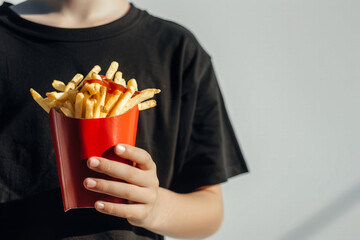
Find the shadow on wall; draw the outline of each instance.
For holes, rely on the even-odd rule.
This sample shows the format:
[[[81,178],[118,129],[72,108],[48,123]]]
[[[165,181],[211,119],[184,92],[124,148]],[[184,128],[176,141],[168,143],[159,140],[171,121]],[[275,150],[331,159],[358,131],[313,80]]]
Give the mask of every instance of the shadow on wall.
[[[335,200],[321,210],[316,214],[312,216],[303,223],[296,228],[290,231],[278,240],[302,240],[307,239],[324,227],[343,214],[357,203],[360,199],[360,184],[358,184],[346,192],[340,197]]]

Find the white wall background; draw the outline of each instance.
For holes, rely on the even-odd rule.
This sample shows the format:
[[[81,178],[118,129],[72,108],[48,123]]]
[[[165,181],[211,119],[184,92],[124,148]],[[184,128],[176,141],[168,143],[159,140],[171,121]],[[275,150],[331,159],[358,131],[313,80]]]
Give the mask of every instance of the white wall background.
[[[235,1],[195,0],[170,1],[166,0],[134,0],[135,5],[155,15],[178,22],[193,31],[199,40],[212,57],[234,127],[251,172],[232,179],[223,186],[225,206],[225,217],[223,227],[208,240],[304,240],[356,240],[360,238],[360,107],[360,1],[352,0],[242,0]]]
[[[195,0],[170,1],[166,0],[136,0],[135,4],[156,15],[179,22],[194,32],[207,51],[212,55],[231,118],[251,172],[233,179],[224,185],[225,209],[225,219],[222,229],[210,240],[266,240],[270,239],[279,240],[321,239],[328,240],[353,240],[360,239],[360,96],[360,1],[340,0],[242,0],[235,1]]]

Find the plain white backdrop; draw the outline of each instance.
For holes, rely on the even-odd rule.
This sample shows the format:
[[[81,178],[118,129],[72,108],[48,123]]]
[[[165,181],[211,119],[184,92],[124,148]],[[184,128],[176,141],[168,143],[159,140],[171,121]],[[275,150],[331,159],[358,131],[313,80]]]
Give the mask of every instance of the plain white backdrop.
[[[360,125],[359,105],[360,101],[360,0],[240,0],[236,1],[194,0],[171,1],[165,0],[134,0],[135,5],[157,16],[180,23],[192,31],[212,57],[233,125],[251,173],[232,178],[223,187],[225,206],[225,218],[221,230],[208,240],[300,240],[304,239],[319,240],[358,240],[360,235]]]

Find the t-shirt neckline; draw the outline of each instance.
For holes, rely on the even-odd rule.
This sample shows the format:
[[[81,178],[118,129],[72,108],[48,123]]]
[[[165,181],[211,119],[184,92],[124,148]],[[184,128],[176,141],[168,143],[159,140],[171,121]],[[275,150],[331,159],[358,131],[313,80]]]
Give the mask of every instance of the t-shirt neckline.
[[[36,37],[52,40],[65,41],[87,41],[104,39],[124,33],[134,27],[141,19],[143,12],[131,3],[129,11],[123,16],[109,23],[93,27],[85,28],[62,28],[54,27],[30,21],[23,18],[10,9],[11,4],[4,2],[1,8],[7,8],[2,10],[6,14],[0,18],[6,25],[25,34],[29,34]]]

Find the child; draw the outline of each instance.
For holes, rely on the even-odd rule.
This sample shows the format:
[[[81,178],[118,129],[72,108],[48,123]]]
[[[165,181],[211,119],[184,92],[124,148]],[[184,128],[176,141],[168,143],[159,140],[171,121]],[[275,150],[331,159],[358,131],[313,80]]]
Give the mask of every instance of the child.
[[[222,198],[220,184],[235,175],[246,172],[247,168],[228,118],[209,55],[204,51],[191,33],[177,24],[157,18],[123,0],[30,0],[15,6],[5,3],[0,7],[0,92],[4,99],[0,104],[1,121],[0,168],[0,220],[7,220],[1,232],[2,236],[15,239],[163,239],[163,235],[181,238],[202,238],[213,234],[221,225],[223,213]],[[140,113],[136,147],[119,143],[115,149],[116,154],[137,163],[138,168],[133,167],[95,156],[88,160],[88,168],[127,181],[121,182],[90,178],[84,179],[84,186],[89,190],[127,199],[129,204],[115,204],[100,200],[95,203],[95,209],[72,210],[66,213],[62,210],[56,166],[47,115],[32,101],[29,88],[37,89],[41,94],[50,91],[52,79],[58,79],[67,82],[77,73],[86,74],[95,64],[106,68],[113,60],[118,61],[125,79],[136,78],[142,89],[153,87],[160,88],[163,92],[157,96],[158,107]]]

